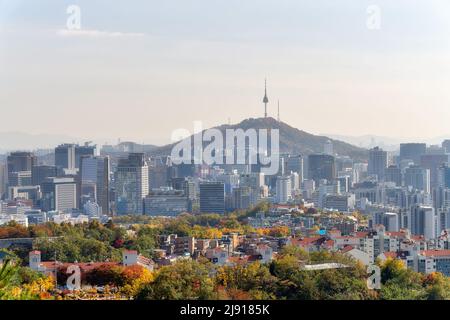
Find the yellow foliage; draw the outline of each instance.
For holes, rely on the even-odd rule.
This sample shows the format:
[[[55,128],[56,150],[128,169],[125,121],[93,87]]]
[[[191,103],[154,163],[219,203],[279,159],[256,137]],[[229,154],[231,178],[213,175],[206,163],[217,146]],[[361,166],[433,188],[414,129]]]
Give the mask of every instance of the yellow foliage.
[[[134,297],[139,291],[142,286],[152,282],[154,281],[154,276],[152,272],[145,268],[142,268],[139,277],[133,279],[127,283],[121,288],[120,292],[124,295],[128,297]]]
[[[44,278],[40,278],[36,280],[29,284],[24,284],[24,288],[33,294],[40,294],[54,289],[54,281],[52,277],[46,277]]]

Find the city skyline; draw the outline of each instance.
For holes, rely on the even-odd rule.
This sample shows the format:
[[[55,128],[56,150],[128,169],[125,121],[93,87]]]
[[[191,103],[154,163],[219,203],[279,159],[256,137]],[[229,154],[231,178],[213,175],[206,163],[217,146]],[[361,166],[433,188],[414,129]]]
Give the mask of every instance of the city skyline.
[[[449,59],[448,32],[450,25],[445,19],[450,6],[443,1],[434,1],[424,4],[419,1],[376,2],[381,10],[380,30],[370,30],[367,25],[369,2],[338,4],[326,0],[313,4],[303,1],[259,2],[257,7],[252,0],[244,5],[235,1],[225,3],[198,1],[189,5],[176,0],[156,7],[150,2],[139,1],[133,6],[123,4],[107,5],[100,1],[76,1],[81,10],[81,31],[72,32],[66,28],[68,2],[57,4],[43,0],[38,2],[16,1],[1,1],[0,20],[0,100],[3,116],[9,119],[20,119],[20,127],[13,121],[6,121],[1,132],[19,131],[35,134],[58,134],[113,143],[118,139],[162,145],[169,142],[173,129],[190,127],[193,121],[200,120],[208,127],[263,116],[263,80],[267,78],[269,100],[268,115],[277,118],[277,100],[280,100],[282,120],[295,127],[314,134],[332,133],[336,135],[359,136],[368,134],[403,138],[411,141],[421,137],[425,139],[448,135],[446,119],[450,116],[450,95],[447,91]],[[192,14],[202,8],[207,14],[194,20]]]

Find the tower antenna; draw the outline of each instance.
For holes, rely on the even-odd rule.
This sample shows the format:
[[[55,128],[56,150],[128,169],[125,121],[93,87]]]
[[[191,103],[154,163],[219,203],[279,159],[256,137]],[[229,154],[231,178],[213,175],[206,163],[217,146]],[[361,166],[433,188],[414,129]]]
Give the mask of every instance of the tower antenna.
[[[277,119],[279,123],[280,121],[280,103],[278,99],[278,108]]]
[[[265,94],[263,100],[263,102],[265,106],[265,112],[264,117],[267,118],[267,105],[269,101],[269,100],[267,96],[267,81],[265,78]]]

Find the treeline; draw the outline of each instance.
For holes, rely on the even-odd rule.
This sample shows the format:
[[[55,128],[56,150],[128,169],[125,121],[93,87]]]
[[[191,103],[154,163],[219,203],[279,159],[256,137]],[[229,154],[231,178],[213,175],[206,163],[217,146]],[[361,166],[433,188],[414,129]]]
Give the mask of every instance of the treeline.
[[[33,249],[41,251],[43,261],[52,261],[56,258],[59,262],[104,262],[106,261],[117,262],[121,261],[121,253],[123,249],[137,250],[144,255],[150,257],[157,245],[159,231],[151,226],[145,225],[139,225],[134,228],[127,230],[111,222],[104,225],[95,220],[88,223],[73,225],[64,223],[60,224],[56,224],[51,222],[26,228],[14,222],[9,223],[8,225],[0,226],[0,232],[1,238],[37,238],[34,243]],[[29,248],[21,246],[14,246],[10,248],[21,260],[24,264],[28,264],[28,258]]]
[[[382,285],[381,290],[370,290],[367,286],[367,276],[366,269],[361,265],[347,257],[337,253],[319,252],[309,254],[297,248],[288,246],[281,252],[279,257],[269,264],[265,265],[255,262],[248,265],[239,265],[214,268],[208,261],[182,261],[170,266],[163,267],[157,271],[152,282],[143,285],[136,295],[136,299],[150,300],[173,299],[205,300],[210,299],[226,299],[241,300],[256,299],[331,300],[432,300],[450,299],[450,280],[439,273],[434,273],[426,276],[406,269],[400,261],[390,260],[381,265],[382,275]],[[302,268],[305,263],[312,264],[330,262],[337,262],[347,265],[347,268],[323,270],[317,271],[308,271]]]

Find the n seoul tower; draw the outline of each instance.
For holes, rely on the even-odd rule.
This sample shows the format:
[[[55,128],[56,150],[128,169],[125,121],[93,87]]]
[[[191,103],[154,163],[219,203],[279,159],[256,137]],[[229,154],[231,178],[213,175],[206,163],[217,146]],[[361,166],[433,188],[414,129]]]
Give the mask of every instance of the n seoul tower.
[[[267,105],[269,101],[268,97],[267,96],[267,82],[265,79],[265,94],[263,100],[263,102],[265,106],[265,118],[267,118]]]

